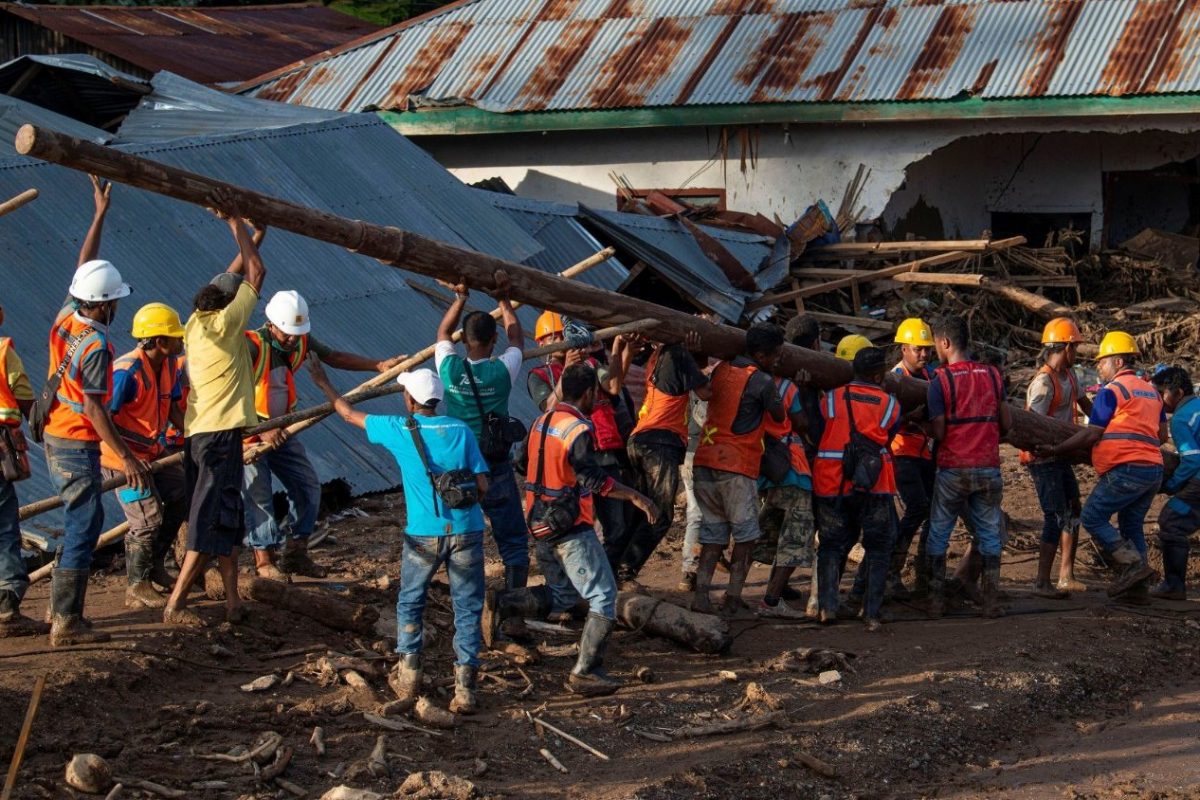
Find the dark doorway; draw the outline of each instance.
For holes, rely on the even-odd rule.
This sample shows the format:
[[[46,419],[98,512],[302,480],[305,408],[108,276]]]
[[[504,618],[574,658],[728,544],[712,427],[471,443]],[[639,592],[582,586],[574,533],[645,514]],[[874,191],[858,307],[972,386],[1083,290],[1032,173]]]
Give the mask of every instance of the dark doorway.
[[[1087,252],[1091,233],[1091,212],[1004,212],[992,211],[991,215],[992,237],[996,239],[1024,236],[1030,247],[1054,246],[1060,244],[1059,233],[1068,230],[1078,232],[1078,237],[1064,237],[1060,243],[1074,256],[1080,256]]]

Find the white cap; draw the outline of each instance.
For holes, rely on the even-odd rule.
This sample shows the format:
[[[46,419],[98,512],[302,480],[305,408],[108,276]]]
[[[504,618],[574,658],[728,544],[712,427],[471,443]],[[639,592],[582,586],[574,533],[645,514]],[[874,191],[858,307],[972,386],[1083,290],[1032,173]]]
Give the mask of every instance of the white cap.
[[[429,405],[436,401],[441,401],[444,396],[444,387],[440,378],[431,369],[419,369],[402,373],[397,378],[397,383],[401,386],[421,405]]]
[[[115,300],[129,296],[131,292],[130,286],[123,282],[121,275],[111,262],[104,260],[91,260],[79,266],[74,275],[68,291],[72,297],[85,302],[102,302]]]
[[[305,299],[295,290],[277,291],[265,307],[265,314],[268,321],[287,335],[303,335],[308,333],[311,328],[308,305]]]

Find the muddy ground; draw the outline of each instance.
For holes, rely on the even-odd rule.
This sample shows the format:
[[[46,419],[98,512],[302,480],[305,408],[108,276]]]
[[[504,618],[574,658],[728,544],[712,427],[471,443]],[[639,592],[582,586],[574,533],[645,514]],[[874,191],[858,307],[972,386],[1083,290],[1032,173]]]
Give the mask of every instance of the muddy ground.
[[[457,729],[433,734],[383,729],[362,716],[387,702],[388,637],[340,633],[310,619],[254,603],[248,626],[223,625],[220,603],[201,599],[198,607],[212,625],[202,632],[163,629],[155,612],[124,609],[122,576],[102,573],[92,581],[87,607],[97,626],[113,634],[112,646],[50,652],[45,638],[0,642],[0,760],[7,765],[37,675],[48,679],[14,797],[80,797],[63,783],[64,765],[75,752],[103,755],[119,777],[154,781],[191,798],[291,797],[285,789],[262,781],[252,764],[200,759],[200,755],[237,753],[273,730],[294,753],[281,777],[313,798],[342,783],[391,796],[411,771],[438,770],[470,780],[480,796],[659,800],[791,796],[802,798],[978,797],[1171,798],[1200,797],[1200,604],[1184,602],[1132,608],[1109,603],[1085,544],[1079,553],[1088,592],[1057,603],[1029,596],[1040,519],[1030,481],[1009,452],[1006,490],[1012,537],[1003,568],[1010,614],[986,621],[967,605],[940,622],[928,622],[914,607],[892,606],[895,620],[873,635],[855,621],[828,627],[750,619],[734,622],[735,644],[726,656],[703,656],[637,632],[619,631],[611,651],[610,666],[629,686],[613,697],[585,702],[564,693],[560,683],[573,662],[571,635],[539,633],[540,663],[521,665],[512,656],[488,655],[480,715]],[[385,632],[398,578],[400,494],[356,500],[362,513],[328,523],[334,537],[314,552],[334,569],[323,590],[382,607]],[[436,593],[427,615],[427,674],[432,698],[445,707],[452,660],[445,593]],[[652,594],[677,600],[679,526],[643,576]],[[674,739],[679,728],[773,714],[774,725],[752,732]],[[369,687],[354,689],[313,665],[330,651],[357,657]],[[822,685],[798,648],[818,648],[846,654],[840,681]],[[540,740],[525,711],[545,719],[611,757],[605,761],[551,734]],[[387,776],[373,776],[367,763],[380,735],[385,737]],[[244,692],[239,686],[271,673],[289,679],[263,693]],[[34,586],[26,604],[29,614],[44,613],[48,587]],[[757,601],[767,574],[756,567],[746,597]],[[309,740],[315,725],[323,728],[327,753],[319,758]],[[538,753],[548,749],[568,771],[561,774]],[[752,682],[766,695],[749,704],[742,702]],[[156,796],[127,786],[121,797]],[[959,535],[951,555],[966,549]]]

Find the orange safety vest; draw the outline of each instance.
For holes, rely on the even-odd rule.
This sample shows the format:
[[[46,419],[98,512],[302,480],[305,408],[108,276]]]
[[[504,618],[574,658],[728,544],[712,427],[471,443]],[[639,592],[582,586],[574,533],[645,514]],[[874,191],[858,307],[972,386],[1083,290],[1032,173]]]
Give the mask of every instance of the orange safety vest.
[[[100,438],[89,419],[83,413],[84,394],[80,366],[90,354],[101,348],[107,349],[111,357],[114,351],[101,329],[97,328],[82,341],[62,376],[58,389],[50,407],[44,431],[45,435],[68,440],[99,442]],[[49,360],[48,379],[54,375],[62,361],[72,340],[93,323],[79,320],[71,308],[63,310],[56,319],[49,336]],[[110,367],[103,403],[106,407],[111,400],[112,378]]]
[[[916,424],[909,422],[903,422],[889,446],[893,457],[908,457],[929,460],[933,458],[933,439],[929,436]],[[924,367],[921,374],[917,375],[910,373],[901,360],[893,369],[894,373],[921,380],[930,381],[933,377],[933,372],[928,366]]]
[[[132,452],[139,458],[149,461],[159,457],[164,450],[162,438],[168,424],[172,392],[178,369],[174,358],[164,358],[157,377],[152,374],[150,362],[144,351],[139,348],[122,356],[114,362],[114,370],[123,370],[136,365],[136,370],[130,378],[136,382],[137,390],[134,400],[123,404],[113,416],[115,427]],[[101,446],[101,466],[116,470],[122,469],[121,458],[102,441]]]
[[[175,378],[181,389],[181,397],[178,403],[181,410],[185,410],[190,390],[190,383],[186,379],[186,354],[182,354],[176,357],[176,374]],[[183,430],[168,422],[167,427],[163,435],[163,441],[166,446],[172,448],[180,448],[184,446],[185,438]]]
[[[652,383],[662,346],[655,349],[646,366],[645,397],[638,414],[638,420],[631,436],[643,431],[652,430],[664,430],[672,432],[679,436],[681,445],[686,448],[688,443],[688,423],[687,419],[689,399],[689,392],[682,395],[672,395],[661,391]]]
[[[856,427],[865,436],[880,445],[882,468],[876,483],[871,490],[871,494],[896,494],[893,457],[887,446],[889,431],[900,411],[896,398],[878,386],[854,381],[847,385],[828,391],[820,405],[825,424],[814,465],[814,495],[826,497],[835,497],[854,493],[851,484],[843,479],[843,454],[850,441],[850,424],[847,402],[852,403]]]
[[[747,433],[734,434],[732,430],[744,391],[752,375],[759,370],[756,366],[735,367],[730,362],[720,362],[711,374],[712,397],[709,402],[707,417],[694,458],[694,465],[741,474],[756,480],[759,476],[763,447],[762,437],[767,413],[757,427]]]
[[[1051,376],[1052,396],[1046,416],[1053,417],[1062,406],[1062,393],[1059,380],[1054,370],[1044,363],[1038,370],[1038,374],[1047,374]],[[1068,368],[1067,372],[1070,389],[1069,406],[1072,412],[1072,421],[1077,425],[1080,421],[1080,416],[1078,410],[1078,403],[1080,392],[1078,381],[1073,370]],[[1020,451],[1020,464],[1029,464],[1036,460],[1034,455],[1027,451]],[[1025,410],[1032,410],[1027,398]]]
[[[12,389],[8,382],[7,365],[7,357],[11,347],[11,337],[0,337],[0,424],[16,427],[20,426],[22,417],[19,405]]]
[[[1141,379],[1131,370],[1123,370],[1108,383],[1106,388],[1111,388],[1116,396],[1116,409],[1100,440],[1092,449],[1092,465],[1100,476],[1118,465],[1134,463],[1162,465],[1163,461],[1158,433],[1162,414],[1162,400],[1152,385]]]
[[[531,431],[527,445],[528,460],[526,476],[530,481],[524,484],[526,509],[532,509],[536,498],[553,501],[567,490],[576,486],[576,474],[567,456],[579,436],[592,435],[592,427],[588,419],[572,406],[560,403],[553,411],[542,415],[535,423]],[[593,498],[591,491],[579,487],[579,513],[573,526],[592,525],[594,521]],[[538,474],[543,440],[545,438],[545,463],[543,468],[541,490],[536,493],[533,482]]]
[[[786,417],[783,422],[776,422],[770,415],[766,415],[763,432],[780,440],[788,446],[793,471],[802,476],[811,476],[811,469],[803,445],[800,433],[793,430],[790,417]],[[776,377],[775,382],[778,389],[785,409],[791,409],[799,390],[792,381],[782,377]]]
[[[258,331],[246,331],[245,336],[257,347],[257,356],[253,363],[253,368],[255,391],[255,408],[260,419],[270,419],[269,401],[270,391],[270,356],[271,344],[262,337]],[[286,354],[288,358],[286,378],[287,396],[287,412],[294,410],[296,403],[296,392],[293,374],[303,366],[308,352],[308,336],[303,334],[294,350]]]

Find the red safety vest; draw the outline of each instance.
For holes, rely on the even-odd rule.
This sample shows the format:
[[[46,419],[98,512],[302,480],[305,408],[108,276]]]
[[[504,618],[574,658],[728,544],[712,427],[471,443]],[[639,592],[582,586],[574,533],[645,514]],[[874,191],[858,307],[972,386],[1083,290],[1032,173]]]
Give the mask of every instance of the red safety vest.
[[[132,378],[136,383],[137,391],[133,400],[124,404],[112,417],[118,432],[137,458],[149,461],[159,457],[164,450],[162,437],[167,427],[170,410],[171,394],[177,374],[177,366],[174,358],[165,358],[160,366],[158,377],[153,375],[148,356],[139,348],[118,358],[114,363],[114,370],[124,370],[137,365]],[[101,447],[101,465],[119,471],[123,465],[118,455],[102,442]]]
[[[8,380],[7,363],[7,357],[11,349],[11,337],[0,337],[0,424],[16,427],[20,426],[22,416],[18,402]]]
[[[534,424],[527,441],[528,461],[526,475],[530,482],[524,483],[526,509],[532,509],[535,499],[552,500],[562,495],[563,491],[576,486],[576,474],[568,459],[568,453],[579,436],[591,435],[591,426],[588,419],[571,406],[559,403],[551,413],[542,415]],[[591,491],[579,487],[579,514],[575,521],[575,526],[592,525],[594,521],[593,498]],[[545,437],[545,463],[542,474],[542,490],[535,496],[534,483],[539,470],[539,458],[543,437]]]
[[[620,434],[616,421],[615,410],[610,396],[602,389],[598,389],[594,406],[590,418],[593,425],[597,451],[608,451],[624,449],[624,441]],[[562,362],[552,361],[532,369],[531,374],[548,384],[552,389],[556,387],[564,368]],[[595,369],[600,366],[598,361],[589,357],[586,362]]]
[[[848,399],[852,404],[856,428],[866,437],[879,444],[883,463],[879,478],[871,490],[871,494],[896,494],[893,457],[887,446],[889,431],[900,411],[896,398],[878,386],[859,382],[853,382],[827,392],[821,403],[821,412],[825,423],[813,470],[814,494],[825,497],[832,497],[853,494],[853,487],[843,476],[843,457],[850,440],[850,422],[846,404]]]
[[[728,362],[720,362],[711,374],[712,397],[709,402],[707,416],[700,441],[694,456],[694,465],[745,475],[756,480],[759,476],[763,450],[762,435],[767,414],[757,427],[745,434],[734,434],[732,428],[745,389],[752,375],[759,370],[756,366],[735,367]]]
[[[111,357],[113,348],[104,335],[97,330],[89,335],[76,350],[72,362],[63,373],[60,384],[50,407],[44,431],[47,436],[78,441],[100,442],[100,438],[89,419],[83,412],[84,396],[80,366],[89,354],[101,348],[107,348]],[[71,341],[86,328],[93,327],[92,323],[79,320],[72,309],[66,308],[56,319],[49,336],[49,363],[48,378],[53,376],[64,357]],[[110,367],[103,403],[106,407],[111,399],[112,384]]]
[[[1131,370],[1123,370],[1106,385],[1116,394],[1116,409],[1100,440],[1092,449],[1092,463],[1097,473],[1102,475],[1116,466],[1132,463],[1162,465],[1163,461],[1158,433],[1162,414],[1162,400],[1151,384],[1141,379]]]
[[[894,457],[908,457],[924,459],[933,459],[933,439],[914,423],[903,422],[892,441],[890,447],[891,452]],[[902,360],[893,369],[894,373],[921,380],[930,381],[933,377],[933,371],[928,367],[924,367],[921,374],[915,375],[908,371]]]
[[[680,438],[681,446],[686,448],[688,443],[688,419],[689,394],[677,395],[668,394],[658,389],[652,381],[663,346],[658,346],[653,352],[645,368],[645,398],[639,410],[637,423],[631,435],[648,430],[666,430],[674,433]]]
[[[790,417],[785,417],[783,422],[776,422],[770,415],[766,415],[763,432],[782,441],[788,446],[793,471],[802,476],[811,476],[811,469],[803,445],[800,433],[793,430]],[[799,390],[791,380],[776,376],[775,381],[785,409],[791,409]]]
[[[1063,399],[1059,380],[1055,371],[1044,363],[1037,373],[1050,375],[1052,388],[1052,397],[1046,416],[1053,417],[1062,406]],[[1080,394],[1078,382],[1073,370],[1068,368],[1067,373],[1070,387],[1069,406],[1072,412],[1072,421],[1077,424],[1081,421],[1078,409],[1078,401]],[[1034,455],[1027,451],[1020,451],[1020,463],[1029,464],[1036,460]],[[1032,410],[1027,398],[1025,410]]]
[[[259,418],[265,420],[271,417],[269,406],[270,384],[270,356],[271,344],[262,337],[258,331],[245,331],[246,338],[256,347],[257,355],[253,363],[255,394],[255,407]],[[302,335],[299,339],[296,347],[293,351],[286,353],[288,370],[285,377],[287,390],[287,412],[293,411],[296,404],[296,393],[293,375],[303,366],[308,352],[308,335]]]
[[[938,468],[987,468],[1000,466],[999,445],[1000,438],[999,419],[999,406],[1004,400],[1002,381],[997,368],[970,360],[940,366],[934,374],[940,384],[945,402],[946,435],[936,448]]]

